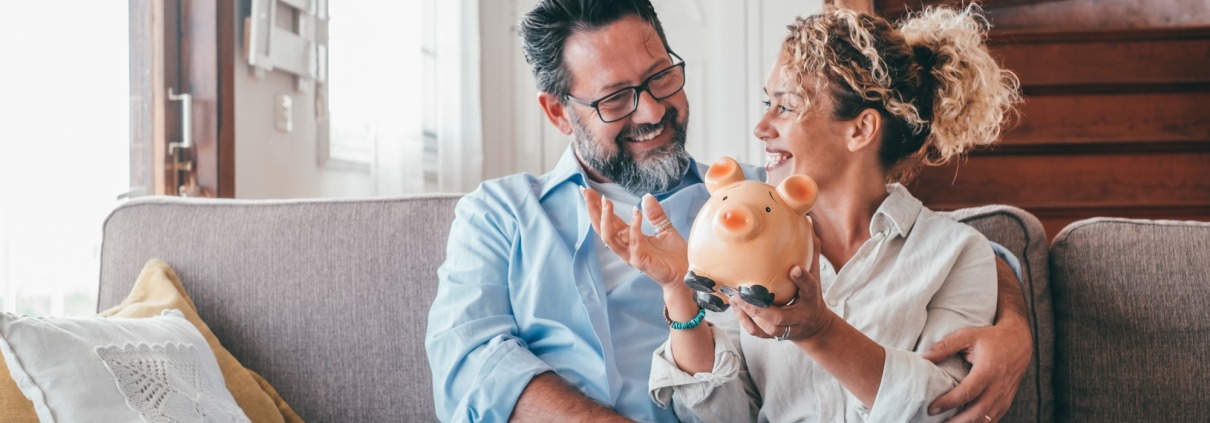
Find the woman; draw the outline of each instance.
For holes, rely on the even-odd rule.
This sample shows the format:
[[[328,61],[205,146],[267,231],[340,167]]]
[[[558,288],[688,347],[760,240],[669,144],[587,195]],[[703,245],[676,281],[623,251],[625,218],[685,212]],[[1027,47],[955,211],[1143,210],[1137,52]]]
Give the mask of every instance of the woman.
[[[612,204],[589,190],[585,192],[595,229],[612,251],[662,284],[670,330],[669,342],[655,352],[649,388],[653,399],[664,406],[671,402],[682,419],[710,421],[906,421],[943,420],[957,411],[930,417],[925,407],[963,378],[968,370],[957,357],[938,366],[918,356],[946,335],[961,328],[991,325],[996,305],[994,256],[985,238],[973,229],[925,209],[902,185],[923,165],[943,165],[976,146],[995,142],[1005,118],[1020,99],[1016,77],[993,61],[984,44],[987,23],[976,6],[962,10],[930,9],[895,26],[882,19],[837,8],[794,22],[765,88],[767,109],[753,133],[766,145],[768,182],[775,185],[792,173],[811,175],[820,191],[811,213],[819,253],[810,269],[788,270],[799,291],[796,301],[781,307],[758,308],[733,297],[733,311],[743,332],[729,334],[725,324],[701,324],[700,309],[682,280],[687,269],[685,240],[674,230],[643,236],[638,211],[629,228],[612,213]],[[642,203],[653,226],[663,227],[663,209],[648,195]]]

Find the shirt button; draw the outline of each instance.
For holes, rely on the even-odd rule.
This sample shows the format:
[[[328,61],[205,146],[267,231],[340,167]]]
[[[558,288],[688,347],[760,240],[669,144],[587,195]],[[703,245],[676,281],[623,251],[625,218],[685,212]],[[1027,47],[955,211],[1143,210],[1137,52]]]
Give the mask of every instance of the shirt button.
[[[830,299],[832,300],[828,300],[827,302],[830,307],[835,307],[838,305],[838,301],[834,299]]]

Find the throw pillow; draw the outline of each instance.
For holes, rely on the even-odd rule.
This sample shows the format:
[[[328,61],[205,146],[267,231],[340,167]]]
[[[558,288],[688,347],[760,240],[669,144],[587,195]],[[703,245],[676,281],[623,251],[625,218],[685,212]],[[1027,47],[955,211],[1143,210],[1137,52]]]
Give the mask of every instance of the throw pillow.
[[[0,312],[0,347],[13,380],[32,403],[39,419],[44,422],[103,421],[215,421],[248,422],[247,418],[226,389],[218,365],[205,340],[193,325],[178,310],[164,310],[160,316],[148,318],[67,318],[22,316]]]
[[[246,368],[221,344],[207,325],[201,319],[194,304],[187,294],[175,271],[164,260],[152,259],[146,263],[127,298],[118,306],[101,312],[102,316],[125,317],[143,317],[155,315],[165,309],[178,309],[193,324],[206,340],[218,362],[228,389],[249,419],[255,423],[299,422],[303,421],[267,382],[258,383],[259,375]]]
[[[7,375],[11,375],[4,359],[0,357],[0,422],[11,423],[40,423],[37,415],[30,400],[26,398],[12,378]]]

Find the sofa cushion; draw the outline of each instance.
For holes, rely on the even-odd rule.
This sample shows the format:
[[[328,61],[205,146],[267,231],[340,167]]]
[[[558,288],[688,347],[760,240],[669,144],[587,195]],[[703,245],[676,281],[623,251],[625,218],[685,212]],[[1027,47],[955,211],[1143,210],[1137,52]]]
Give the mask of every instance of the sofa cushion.
[[[432,398],[431,377],[423,345],[428,309],[436,291],[438,267],[444,259],[444,248],[458,195],[446,194],[381,199],[268,201],[143,198],[119,206],[105,222],[101,258],[100,308],[120,303],[143,262],[154,256],[170,262],[208,325],[241,364],[262,374],[305,421],[371,422],[436,420]]]
[[[167,420],[179,421],[203,417],[207,420],[241,422],[248,421],[223,384],[223,378],[214,357],[201,334],[178,310],[164,310],[160,315],[147,318],[37,317],[0,313],[0,347],[12,378],[32,405],[40,420],[45,422]]]
[[[1054,420],[1052,380],[1054,343],[1052,306],[1049,279],[1047,239],[1043,226],[1037,218],[1028,212],[1019,208],[1003,205],[990,205],[957,210],[948,215],[975,228],[985,235],[988,239],[1005,247],[1014,254],[1020,263],[1022,276],[1021,285],[1034,337],[1034,357],[1021,381],[1018,391],[1003,421],[1008,422],[1050,422]]]
[[[1210,384],[1206,383],[1210,370],[1210,275],[1210,223],[1097,218],[1072,223],[1057,235],[1051,248],[1051,271],[1055,305],[1056,335],[1055,383],[1057,416],[1061,421],[1081,422],[1128,421],[1205,421],[1210,414]]]
[[[172,268],[162,260],[152,259],[145,264],[129,294],[123,302],[117,306],[101,312],[101,316],[116,317],[142,317],[153,316],[165,309],[178,309],[195,326],[212,350],[222,372],[226,387],[250,420],[255,423],[296,422],[302,421],[269,384],[253,372],[243,367],[218,340],[198,314],[195,307]]]

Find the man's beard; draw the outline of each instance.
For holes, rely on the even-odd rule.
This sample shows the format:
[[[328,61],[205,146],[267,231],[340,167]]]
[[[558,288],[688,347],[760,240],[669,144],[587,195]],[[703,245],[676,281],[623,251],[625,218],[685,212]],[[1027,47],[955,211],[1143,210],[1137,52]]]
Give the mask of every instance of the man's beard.
[[[677,109],[669,107],[661,123],[629,126],[615,137],[615,152],[608,151],[582,123],[576,113],[569,113],[574,135],[573,147],[584,164],[635,195],[664,192],[673,188],[677,185],[690,165],[690,157],[684,147],[686,136],[686,126],[677,122]],[[651,133],[660,128],[673,131],[671,142],[649,150],[641,160],[637,160],[626,148],[624,138]]]

